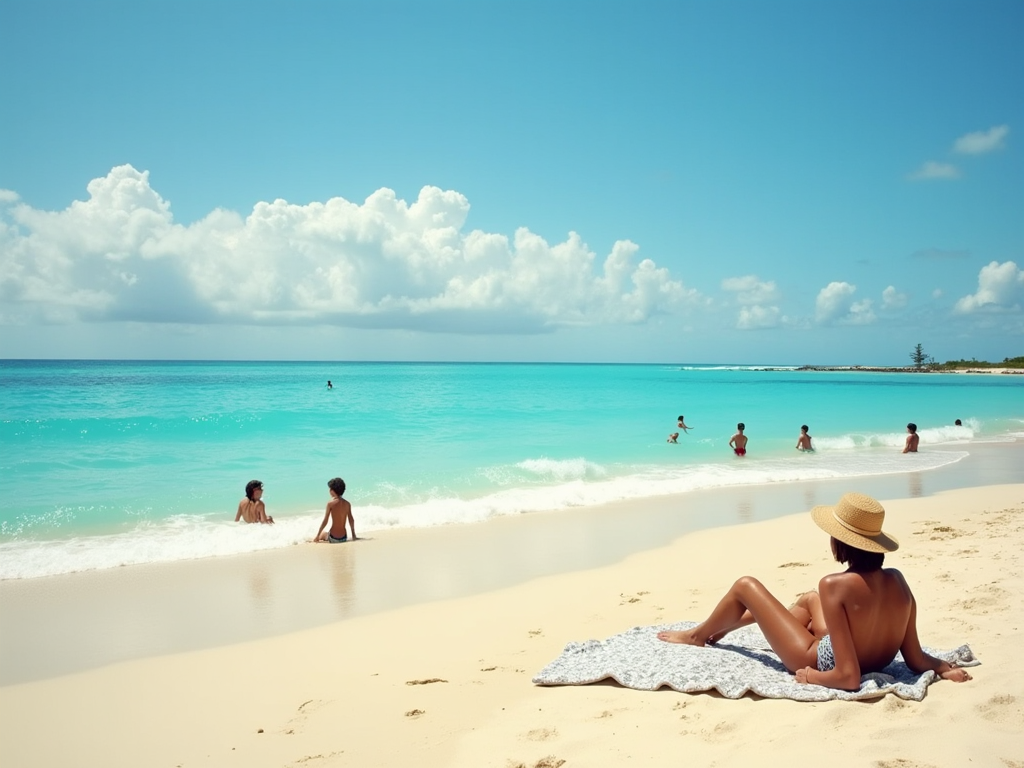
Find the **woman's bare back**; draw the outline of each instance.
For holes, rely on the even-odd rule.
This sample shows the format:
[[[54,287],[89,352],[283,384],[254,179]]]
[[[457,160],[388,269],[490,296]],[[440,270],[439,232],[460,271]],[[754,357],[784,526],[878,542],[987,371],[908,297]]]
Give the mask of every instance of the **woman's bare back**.
[[[902,574],[897,569],[878,569],[866,572],[848,571],[827,576],[820,581],[819,588],[825,620],[837,658],[853,656],[857,658],[862,673],[878,671],[890,664],[905,641],[913,604],[913,595]]]

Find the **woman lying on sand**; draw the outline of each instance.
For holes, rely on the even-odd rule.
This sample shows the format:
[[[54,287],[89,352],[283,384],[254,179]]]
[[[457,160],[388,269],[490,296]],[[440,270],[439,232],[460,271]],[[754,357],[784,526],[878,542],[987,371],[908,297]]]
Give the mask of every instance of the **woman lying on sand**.
[[[836,561],[849,565],[845,572],[826,576],[820,581],[818,591],[805,594],[788,611],[759,581],[749,576],[737,580],[706,621],[687,631],[662,631],[657,635],[663,641],[701,646],[717,641],[736,628],[755,622],[789,671],[794,672],[798,682],[849,690],[859,690],[862,674],[883,670],[900,650],[908,667],[918,674],[931,670],[945,679],[961,682],[972,679],[964,669],[929,655],[922,650],[916,630],[916,601],[902,574],[894,568],[882,569],[884,553],[897,550],[898,542],[883,532],[884,508],[874,499],[862,494],[848,493],[834,507],[818,506],[810,512],[816,524],[831,535],[831,549]]]

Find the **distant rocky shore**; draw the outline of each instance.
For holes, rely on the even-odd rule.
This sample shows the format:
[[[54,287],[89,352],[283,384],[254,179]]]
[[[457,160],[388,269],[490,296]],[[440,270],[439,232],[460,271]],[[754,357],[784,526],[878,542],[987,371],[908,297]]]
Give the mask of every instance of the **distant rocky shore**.
[[[795,368],[773,368],[769,367],[762,369],[768,371],[772,370],[838,372],[849,372],[854,371],[892,373],[936,373],[959,374],[967,373],[972,374],[1024,374],[1024,369],[1015,368],[959,367],[955,368],[935,367],[924,367],[918,368],[914,366],[896,367],[862,366],[858,365],[846,366],[828,366],[806,365]]]

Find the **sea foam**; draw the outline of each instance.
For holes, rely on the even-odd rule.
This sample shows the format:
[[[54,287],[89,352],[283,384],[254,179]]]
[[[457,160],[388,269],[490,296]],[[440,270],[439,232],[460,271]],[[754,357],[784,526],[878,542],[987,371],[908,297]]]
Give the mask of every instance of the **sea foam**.
[[[618,473],[583,459],[560,461],[536,459],[516,463],[512,470],[531,472],[549,481],[532,486],[515,485],[471,499],[443,495],[407,504],[354,506],[359,534],[394,528],[416,528],[480,522],[494,517],[589,506],[723,487],[924,471],[951,464],[969,455],[963,451],[926,452],[908,458],[890,451],[854,451],[823,451],[796,462],[792,456],[695,465],[638,467]],[[276,514],[276,525],[243,525],[206,515],[179,515],[159,521],[141,521],[134,529],[114,534],[45,541],[17,540],[0,544],[0,579],[28,578],[146,563],[155,563],[239,554],[290,546],[311,540],[322,518],[322,511],[312,510],[290,515]]]

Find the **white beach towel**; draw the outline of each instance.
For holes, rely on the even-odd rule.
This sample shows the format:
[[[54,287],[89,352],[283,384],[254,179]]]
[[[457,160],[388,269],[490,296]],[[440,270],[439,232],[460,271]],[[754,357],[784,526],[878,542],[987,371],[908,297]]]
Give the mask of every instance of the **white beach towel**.
[[[881,672],[863,675],[859,691],[846,691],[814,685],[801,685],[786,669],[756,626],[746,627],[731,633],[715,646],[698,647],[662,642],[655,637],[658,631],[688,629],[697,625],[694,621],[653,627],[637,627],[602,641],[570,642],[558,657],[533,678],[534,684],[547,686],[588,684],[611,678],[625,687],[640,690],[655,690],[667,686],[681,692],[691,693],[715,690],[727,698],[739,698],[749,692],[767,698],[786,698],[800,701],[857,700],[877,698],[891,693],[903,699],[922,701],[929,684],[940,678],[931,671],[918,675],[909,669],[900,655]],[[965,667],[980,664],[968,646],[964,645],[949,651],[925,650],[931,655]]]

